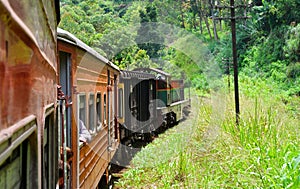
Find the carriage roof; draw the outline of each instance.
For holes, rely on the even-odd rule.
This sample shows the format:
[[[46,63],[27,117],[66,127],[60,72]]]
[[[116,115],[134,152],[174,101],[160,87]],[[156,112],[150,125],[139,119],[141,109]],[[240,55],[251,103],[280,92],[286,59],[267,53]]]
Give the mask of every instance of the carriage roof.
[[[165,72],[160,69],[156,68],[137,68],[133,70],[135,71],[139,71],[151,73],[159,74],[165,77],[171,77],[171,75],[169,73]]]
[[[114,64],[110,61],[101,55],[92,48],[90,47],[79,39],[74,35],[67,31],[60,28],[57,28],[57,33],[58,39],[68,43],[70,43],[77,46],[82,49],[89,53],[98,59],[107,64],[113,68],[117,70],[120,70],[118,66]]]
[[[122,78],[141,78],[154,79],[155,77],[155,75],[149,73],[137,71],[133,71],[121,70],[121,73],[120,74]]]

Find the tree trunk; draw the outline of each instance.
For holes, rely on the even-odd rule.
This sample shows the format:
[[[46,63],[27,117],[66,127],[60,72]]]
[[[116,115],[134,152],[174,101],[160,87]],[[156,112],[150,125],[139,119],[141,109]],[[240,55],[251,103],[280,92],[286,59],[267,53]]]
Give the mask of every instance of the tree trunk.
[[[200,13],[199,15],[199,19],[200,29],[200,33],[203,34],[202,21],[202,17]]]
[[[210,38],[211,40],[212,38],[212,37],[209,25],[208,20],[209,19],[205,16],[204,15],[204,20],[209,34]],[[203,14],[202,15],[203,17]]]
[[[215,40],[219,40],[218,37],[216,25],[216,20],[214,19],[214,15],[212,18],[213,20],[214,32],[214,36]]]
[[[201,6],[201,2],[197,2],[199,1],[198,0],[194,1],[197,3],[195,4],[196,6],[197,13],[199,17],[199,21],[200,33],[203,34],[202,21]],[[200,5],[198,4],[200,3]]]
[[[184,7],[183,6],[185,2],[183,1],[185,0],[182,0],[181,3],[181,7],[180,11],[181,17],[181,27],[184,28],[185,28],[184,15],[183,9]]]
[[[215,27],[217,26],[216,23],[214,9],[215,11],[215,5],[213,0],[211,0],[211,4],[212,8],[211,13],[213,22],[214,34],[214,39],[217,40],[218,40],[217,28]]]
[[[219,30],[222,31],[222,21],[220,18],[219,23]],[[219,8],[219,12],[218,17],[222,17],[222,9]],[[217,0],[217,5],[220,5],[220,0]]]
[[[212,38],[212,37],[208,21],[207,14],[203,14],[206,13],[203,11],[207,8],[207,4],[206,0],[203,0],[203,6],[204,8],[202,12],[202,6],[199,10],[202,15],[202,16],[204,19],[208,32],[208,33],[210,37],[211,40]]]
[[[246,19],[247,15],[247,7],[245,7],[244,10],[244,16]],[[245,18],[244,20],[244,26],[248,25],[247,24],[247,22]],[[246,6],[248,3],[246,0],[244,0],[244,5]]]

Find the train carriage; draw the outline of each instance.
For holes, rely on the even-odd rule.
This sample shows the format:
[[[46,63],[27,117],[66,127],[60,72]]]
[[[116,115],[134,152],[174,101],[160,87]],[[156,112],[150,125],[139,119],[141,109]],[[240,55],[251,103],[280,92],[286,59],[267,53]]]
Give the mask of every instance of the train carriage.
[[[145,73],[134,71],[128,71],[122,70],[120,75],[119,90],[119,124],[121,125],[120,132],[120,136],[123,141],[130,141],[131,137],[136,137],[145,136],[149,137],[149,133],[155,130],[156,120],[156,105],[155,101],[156,97],[155,82],[155,77],[153,74]]]
[[[119,71],[118,67],[113,64],[78,39],[73,35],[66,31],[58,29],[58,48],[60,57],[59,68],[60,77],[59,80],[66,98],[66,117],[65,126],[67,129],[67,134],[65,137],[66,146],[70,146],[73,155],[68,162],[70,164],[72,173],[71,188],[96,188],[103,174],[107,174],[109,163],[115,152],[118,145],[119,137],[117,120],[117,103],[118,89],[117,91]],[[91,136],[91,140],[86,142],[81,141],[79,135],[79,122],[83,122]],[[72,102],[72,105],[67,105]]]
[[[154,74],[156,78],[156,85],[157,107],[157,115],[163,118],[158,117],[158,120],[165,120],[162,124],[164,126],[169,126],[175,124],[184,118],[184,109],[190,107],[190,96],[185,97],[184,91],[185,87],[184,82],[182,79],[173,80],[170,74],[165,72],[160,69],[154,68],[136,68],[135,71]]]
[[[190,99],[185,99],[184,90],[184,82],[182,79],[174,80],[171,79],[171,75],[159,69],[151,68],[137,68],[132,71],[121,71],[119,87],[120,92],[119,103],[120,101],[119,111],[120,135],[122,143],[127,145],[132,140],[139,138],[149,140],[151,140],[153,134],[158,133],[175,124],[179,121],[183,119],[184,110],[190,106]]]
[[[56,34],[56,29],[59,19],[59,1],[48,1],[32,0],[28,1],[2,0],[0,2],[0,100],[1,104],[0,111],[0,188],[54,188],[58,179],[58,165],[57,161],[58,151],[58,145],[56,139],[57,135],[56,116],[56,88],[57,62],[56,49],[57,45]]]

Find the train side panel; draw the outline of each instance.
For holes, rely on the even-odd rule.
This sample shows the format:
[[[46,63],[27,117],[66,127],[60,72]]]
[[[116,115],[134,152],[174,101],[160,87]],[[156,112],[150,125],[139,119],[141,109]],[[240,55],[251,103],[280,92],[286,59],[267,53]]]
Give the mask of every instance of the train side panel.
[[[122,93],[119,97],[120,106],[119,107],[119,122],[121,127],[120,134],[122,142],[127,142],[136,137],[149,136],[151,132],[155,130],[156,125],[156,104],[155,100],[156,94],[155,90],[156,88],[155,84],[154,75],[140,72],[130,71],[121,71],[120,78],[119,89]]]
[[[105,172],[113,155],[118,145],[116,140],[118,137],[115,131],[114,110],[114,106],[116,102],[115,95],[116,91],[114,85],[117,85],[116,77],[119,73],[117,71],[111,68],[105,63],[94,60],[86,55],[82,54],[82,57],[80,63],[77,67],[77,75],[76,75],[78,90],[80,98],[86,100],[83,103],[79,102],[78,116],[85,124],[92,136],[92,140],[89,144],[81,146],[80,150],[79,165],[79,188],[96,188],[98,183]]]
[[[72,111],[70,115],[72,120],[72,126],[69,131],[70,144],[73,152],[73,156],[70,160],[72,167],[72,188],[96,188],[102,176],[107,173],[109,167],[109,163],[118,145],[119,135],[116,123],[117,106],[117,100],[118,93],[117,89],[119,72],[118,68],[111,64],[105,59],[93,51],[74,36],[65,31],[59,30],[59,44],[60,54],[69,56],[70,64],[72,72],[64,75],[70,75],[72,79],[69,84],[71,89]],[[79,120],[84,124],[91,136],[91,140],[86,142],[81,141],[79,137]],[[67,86],[68,82],[61,80],[61,84]],[[65,90],[69,87],[63,87]]]
[[[0,188],[14,188],[22,186],[26,188],[54,188],[57,181],[57,163],[56,158],[58,153],[57,144],[54,137],[57,130],[55,126],[56,114],[56,100],[57,96],[56,91],[56,32],[58,5],[53,1],[45,1],[31,0],[29,6],[27,1],[8,1],[4,0],[0,2],[0,99],[1,103],[0,114]]]

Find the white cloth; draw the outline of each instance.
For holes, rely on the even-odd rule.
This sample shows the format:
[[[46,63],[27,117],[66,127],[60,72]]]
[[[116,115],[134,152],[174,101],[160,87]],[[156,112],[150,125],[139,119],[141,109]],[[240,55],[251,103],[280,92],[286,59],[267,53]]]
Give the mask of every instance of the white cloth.
[[[79,120],[79,140],[85,142],[90,142],[91,140],[91,136],[89,132],[85,126],[82,120]]]

